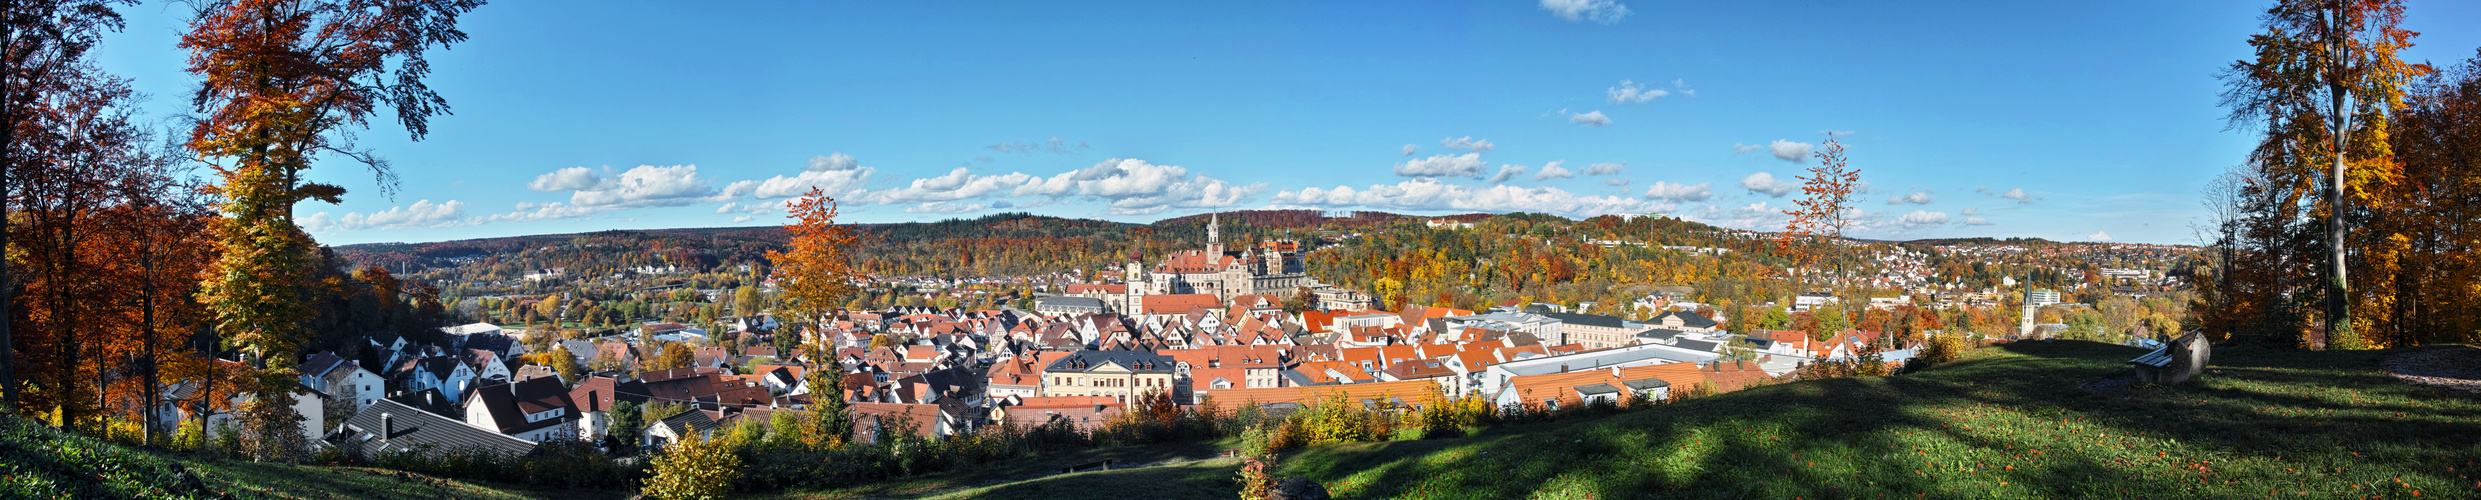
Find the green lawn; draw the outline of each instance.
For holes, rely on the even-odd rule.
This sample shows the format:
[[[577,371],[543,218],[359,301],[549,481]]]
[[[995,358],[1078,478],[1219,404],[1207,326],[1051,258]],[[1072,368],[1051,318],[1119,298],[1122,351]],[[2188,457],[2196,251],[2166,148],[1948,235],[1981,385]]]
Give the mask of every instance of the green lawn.
[[[1107,459],[1114,460],[1116,467],[1216,457],[1220,451],[1242,446],[1235,438],[1217,441],[1107,448],[975,466],[967,471],[930,475],[856,487],[744,495],[735,498],[803,500],[840,500],[882,498],[1091,498],[1093,493],[1082,486],[1062,489],[1060,485],[1087,485],[1123,482],[1170,489],[1160,495],[1150,493],[1144,498],[1231,498],[1237,490],[1236,462],[1227,459],[1177,464],[1172,466],[1065,474],[1057,474],[1061,468]],[[1176,479],[1194,474],[1204,474],[1195,481]],[[1031,492],[1062,492],[1036,494]]]
[[[2403,384],[2377,370],[2377,360],[2395,352],[2315,352],[2230,348],[2215,352],[2215,367],[2197,381],[2180,387],[2087,385],[2126,374],[2123,362],[2142,350],[2117,346],[2064,341],[2000,346],[1969,353],[1963,360],[1918,374],[1883,378],[1825,380],[1771,386],[1610,417],[1499,427],[1465,438],[1312,447],[1287,454],[1281,473],[1315,478],[1341,498],[2245,498],[2481,497],[2481,485],[2471,472],[2481,461],[2481,402],[2472,395]],[[915,491],[950,498],[1080,498],[1107,491],[1147,492],[1146,498],[1233,498],[1236,464],[1227,460],[1158,468],[1058,476],[972,489]],[[904,496],[900,491],[881,492],[836,497]]]
[[[621,492],[606,492],[532,489],[472,483],[379,469],[344,467],[294,466],[208,458],[125,447],[9,417],[0,417],[0,498],[46,498],[67,499],[108,498],[363,499],[513,499],[532,498],[583,499],[624,497]],[[195,483],[181,479],[185,473],[198,479]]]
[[[2137,349],[2081,342],[2015,344],[1976,351],[1957,363],[1901,377],[1815,381],[1766,387],[1614,417],[1513,428],[1464,439],[1311,448],[1290,456],[1284,472],[1316,478],[1342,498],[1629,498],[1633,497],[1864,498],[1895,497],[2100,498],[2364,497],[2481,496],[2471,470],[2481,458],[2481,406],[2472,395],[2405,385],[2375,369],[2383,353],[2274,351],[2234,348],[2215,353],[2215,366],[2190,386],[2086,389],[2085,384],[2126,373],[2121,362],[2142,352]]]

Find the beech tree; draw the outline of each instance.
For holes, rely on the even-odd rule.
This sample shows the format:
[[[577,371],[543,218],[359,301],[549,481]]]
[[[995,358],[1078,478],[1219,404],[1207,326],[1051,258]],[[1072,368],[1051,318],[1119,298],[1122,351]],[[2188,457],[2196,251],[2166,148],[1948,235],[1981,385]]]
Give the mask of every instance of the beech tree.
[[[2296,223],[2290,216],[2268,221],[2290,227],[2299,234],[2323,233],[2323,237],[2305,239],[2326,256],[2324,265],[2301,270],[2301,274],[2320,275],[2315,293],[2324,301],[2324,328],[2340,347],[2358,347],[2352,324],[2347,258],[2350,204],[2372,200],[2375,187],[2402,175],[2388,141],[2391,114],[2405,106],[2405,88],[2414,78],[2433,72],[2427,65],[2406,63],[2396,56],[2418,34],[2399,27],[2405,8],[2400,0],[2282,0],[2266,11],[2264,32],[2250,37],[2255,59],[2236,61],[2221,75],[2227,86],[2222,98],[2233,127],[2262,129],[2264,134],[2248,161],[2268,183],[2260,188],[2289,205],[2304,205]]]
[[[851,266],[849,252],[859,239],[849,227],[835,224],[839,203],[816,186],[787,206],[787,216],[795,221],[783,227],[793,235],[783,251],[769,251],[766,256],[773,266],[773,276],[778,277],[784,303],[803,313],[806,321],[821,321],[824,313],[837,305],[842,297],[854,294],[858,289],[855,282],[865,277]]]
[[[254,459],[291,458],[288,440],[300,438],[291,412],[291,383],[311,310],[300,292],[315,260],[313,240],[293,222],[293,206],[306,199],[338,203],[345,190],[340,186],[302,181],[302,175],[320,155],[343,156],[368,166],[385,192],[393,189],[393,173],[372,151],[355,149],[350,130],[364,127],[382,106],[394,109],[397,120],[416,141],[427,135],[428,118],[448,112],[445,100],[423,83],[431,68],[423,54],[433,46],[445,47],[468,37],[455,27],[459,16],[481,5],[481,0],[203,0],[194,3],[192,27],[178,45],[190,52],[189,69],[201,82],[191,101],[198,112],[187,142],[221,181],[210,190],[223,199],[219,207],[226,217],[214,231],[223,254],[205,278],[205,298],[228,345],[245,352],[255,370],[249,434],[271,445],[254,447]]]
[[[126,0],[13,0],[0,4],[0,200],[12,199],[18,189],[17,176],[27,157],[44,150],[24,134],[38,114],[36,108],[45,97],[64,90],[63,73],[79,70],[89,50],[99,43],[104,33],[119,30],[124,24],[112,7]],[[19,389],[11,327],[16,286],[11,273],[0,273],[0,403],[14,407],[18,403]],[[10,245],[14,210],[9,201],[0,201],[0,247]]]

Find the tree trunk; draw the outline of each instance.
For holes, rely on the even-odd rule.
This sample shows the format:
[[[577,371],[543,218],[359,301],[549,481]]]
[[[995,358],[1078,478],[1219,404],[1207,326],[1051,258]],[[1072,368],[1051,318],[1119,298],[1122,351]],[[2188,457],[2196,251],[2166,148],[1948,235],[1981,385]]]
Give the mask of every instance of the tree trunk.
[[[2333,120],[2334,154],[2328,198],[2328,239],[2331,272],[2327,290],[2327,330],[2331,342],[2341,329],[2350,327],[2345,238],[2348,229],[2344,217],[2346,159],[2350,121],[2349,112],[2351,96],[2347,91],[2347,70],[2350,48],[2342,31],[2345,16],[2338,13],[2332,19],[2333,26],[2329,31],[2335,53],[2335,71],[2331,73],[2329,82]]]

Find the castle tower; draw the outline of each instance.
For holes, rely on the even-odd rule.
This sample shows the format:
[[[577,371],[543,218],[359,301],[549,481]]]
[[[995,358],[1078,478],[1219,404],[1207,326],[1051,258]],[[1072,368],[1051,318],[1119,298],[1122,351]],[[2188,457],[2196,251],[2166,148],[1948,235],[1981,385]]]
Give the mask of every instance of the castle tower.
[[[1210,258],[1215,258],[1224,255],[1224,249],[1219,237],[1219,212],[1210,216],[1210,221],[1207,227],[1207,248],[1206,255]]]

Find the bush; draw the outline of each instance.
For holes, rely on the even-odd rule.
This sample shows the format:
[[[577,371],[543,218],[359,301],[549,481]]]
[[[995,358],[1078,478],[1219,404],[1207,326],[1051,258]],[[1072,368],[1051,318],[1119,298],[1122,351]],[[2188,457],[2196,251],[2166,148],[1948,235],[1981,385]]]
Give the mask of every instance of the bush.
[[[727,444],[706,440],[692,434],[666,447],[652,459],[653,476],[646,480],[643,495],[662,500],[700,500],[719,499],[729,492],[742,472],[740,458]]]

